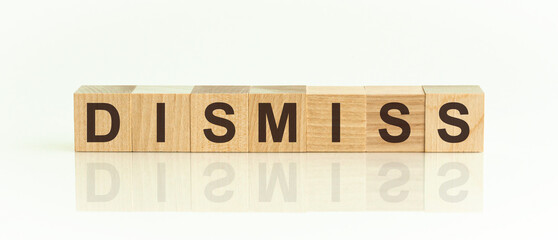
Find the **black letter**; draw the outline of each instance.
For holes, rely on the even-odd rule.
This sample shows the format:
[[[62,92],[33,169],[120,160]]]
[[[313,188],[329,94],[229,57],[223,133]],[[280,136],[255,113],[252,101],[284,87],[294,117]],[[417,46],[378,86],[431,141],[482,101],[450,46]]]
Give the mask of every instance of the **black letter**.
[[[157,142],[165,142],[165,103],[157,103]]]
[[[221,102],[217,102],[211,104],[206,108],[205,113],[206,118],[209,122],[226,128],[227,132],[222,136],[217,136],[213,133],[211,129],[204,129],[204,133],[207,139],[213,142],[218,143],[224,143],[230,141],[234,137],[235,133],[235,128],[234,124],[230,121],[226,119],[218,117],[213,115],[213,111],[217,109],[223,109],[227,115],[234,114],[234,110],[229,104]]]
[[[379,129],[379,131],[381,138],[388,142],[393,143],[399,143],[407,140],[410,135],[411,131],[410,126],[405,120],[393,117],[388,114],[389,110],[396,109],[400,111],[402,115],[409,115],[409,110],[404,104],[395,102],[385,104],[380,111],[380,116],[383,121],[391,125],[397,126],[402,129],[402,133],[397,136],[393,136],[388,133],[386,129]]]
[[[120,125],[120,118],[118,112],[114,106],[110,104],[106,103],[87,103],[87,142],[107,142],[113,140],[117,135],[119,131]],[[104,135],[95,135],[95,110],[105,110],[110,114],[111,118],[111,128],[108,134]]]
[[[340,142],[340,103],[332,103],[332,142]]]
[[[271,103],[258,103],[258,115],[259,137],[258,142],[266,142],[266,125],[265,120],[267,116],[273,141],[276,142],[281,142],[282,140],[288,117],[289,121],[289,142],[296,142],[296,103],[284,103],[278,127],[272,110]]]
[[[469,126],[464,120],[452,117],[447,114],[448,110],[454,109],[458,110],[460,114],[465,115],[469,114],[467,108],[463,104],[455,102],[451,102],[445,104],[440,108],[439,113],[440,118],[444,123],[458,127],[461,129],[461,133],[456,136],[452,136],[447,133],[446,129],[438,129],[438,133],[443,140],[450,143],[457,143],[466,140],[469,134]]]

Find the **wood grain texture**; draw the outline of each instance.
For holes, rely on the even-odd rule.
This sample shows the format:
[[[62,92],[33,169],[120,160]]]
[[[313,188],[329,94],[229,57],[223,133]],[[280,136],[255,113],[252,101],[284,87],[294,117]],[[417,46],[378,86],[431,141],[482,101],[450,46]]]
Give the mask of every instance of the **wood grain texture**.
[[[249,101],[249,152],[306,152],[306,114],[305,109],[306,101],[306,86],[253,86],[250,88]],[[288,123],[286,124],[281,141],[276,142],[273,140],[268,117],[264,123],[259,121],[259,103],[270,103],[275,121],[278,126],[286,103],[296,103],[296,141],[292,142],[289,141],[289,131],[291,130]],[[265,141],[259,142],[259,124],[266,124],[265,125]]]
[[[131,128],[131,93],[136,86],[81,86],[74,94],[74,137],[75,151],[132,151]],[[118,112],[120,120],[120,126],[119,131],[116,137],[110,141],[106,142],[87,142],[87,103],[104,103],[111,104]],[[108,112],[99,110],[95,112],[95,133],[98,135],[105,135],[111,130],[111,118]]]
[[[306,147],[308,152],[365,152],[366,143],[366,100],[364,87],[316,87],[308,86],[306,99],[307,107],[307,145]],[[340,103],[340,128],[339,126],[340,134],[339,142],[333,142],[332,115],[333,103]]]
[[[218,85],[196,85],[192,91],[192,93],[201,94],[213,94],[211,93],[220,94],[224,94],[222,93],[231,94],[246,94],[248,93],[250,88],[247,86],[240,86]]]
[[[366,86],[366,116],[367,120],[366,127],[366,151],[371,152],[424,152],[425,95],[421,86]],[[400,127],[386,123],[380,116],[380,112],[383,106],[389,103],[400,103],[406,106],[410,114],[401,114],[400,110],[394,109],[387,112],[390,116],[404,120],[410,125],[410,134],[408,138],[402,142],[394,143],[384,140],[380,134],[380,129],[386,129],[388,134],[392,136],[398,136],[404,131]]]
[[[117,94],[130,93],[137,87],[134,85],[83,85],[74,93],[77,94]]]
[[[477,86],[423,86],[426,95],[425,138],[425,152],[483,152],[484,124],[484,92]],[[461,133],[461,129],[455,126],[444,123],[440,118],[439,112],[441,108],[445,103],[455,102],[463,104],[468,109],[468,114],[461,114],[456,110],[449,110],[448,115],[452,117],[464,120],[469,127],[470,131],[469,135],[464,141],[456,143],[452,143],[442,140],[438,132],[439,129],[445,129],[450,136],[456,136]]]
[[[249,87],[245,86],[195,86],[191,95],[191,152],[248,152],[248,95]],[[206,119],[205,114],[206,109],[210,104],[219,102],[226,103],[232,107],[235,113],[227,115],[223,110],[216,110],[212,112],[215,116],[229,120],[234,124],[235,130],[234,136],[230,141],[222,143],[213,142],[207,139],[204,133],[204,129],[211,129],[214,135],[221,136],[227,133],[227,128],[213,124]]]
[[[193,87],[189,86],[137,86],[132,93],[132,133],[133,151],[156,151],[179,152],[190,152],[190,94]],[[157,138],[157,125],[158,123],[157,106],[160,102],[164,104],[164,141],[160,142]]]
[[[99,86],[82,86],[74,94],[74,125],[75,151],[137,151],[220,152],[377,152],[482,152],[484,141],[484,94],[480,86],[371,86],[367,87],[319,86],[198,86],[194,87],[174,86],[149,86],[103,85]],[[119,131],[115,138],[105,142],[88,142],[87,129],[87,103],[108,104],[116,109],[120,120]],[[392,136],[400,135],[403,128],[381,117],[382,107],[390,103],[400,103],[409,109],[409,114],[402,114],[398,109],[391,109],[387,116],[408,123],[411,129],[409,137],[398,143],[389,142],[381,131],[385,131]],[[103,108],[95,112],[95,135],[100,136],[108,134],[112,127],[111,114]],[[157,103],[165,103],[165,120],[164,143],[157,133],[158,120]],[[234,126],[234,138],[222,143],[208,139],[206,130],[218,137],[230,132],[223,122],[231,122]],[[442,137],[445,132],[451,137],[460,135],[462,131],[456,124],[463,119],[470,131],[465,139],[452,142]],[[206,108],[214,103],[222,103],[231,107],[233,112],[228,114],[220,107],[212,111],[213,121],[206,114]],[[440,109],[449,105],[463,104],[467,109],[462,115],[457,109],[450,108],[444,121]],[[287,106],[295,110],[296,114],[284,114]],[[263,105],[270,112],[262,115],[260,109]],[[290,127],[290,119],[295,119],[294,127]],[[272,127],[270,121],[271,115],[275,119]],[[283,114],[290,117],[281,120]],[[335,117],[339,110],[339,120]]]

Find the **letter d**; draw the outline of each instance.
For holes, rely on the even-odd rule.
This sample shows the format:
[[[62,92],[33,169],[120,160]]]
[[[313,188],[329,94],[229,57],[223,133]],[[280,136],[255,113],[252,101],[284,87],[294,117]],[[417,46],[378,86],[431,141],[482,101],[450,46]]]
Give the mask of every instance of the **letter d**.
[[[120,118],[118,112],[114,106],[110,104],[106,103],[87,103],[87,142],[107,142],[113,140],[117,135],[119,131],[120,127]],[[95,135],[95,110],[105,110],[110,114],[111,118],[111,128],[108,134],[104,135]]]

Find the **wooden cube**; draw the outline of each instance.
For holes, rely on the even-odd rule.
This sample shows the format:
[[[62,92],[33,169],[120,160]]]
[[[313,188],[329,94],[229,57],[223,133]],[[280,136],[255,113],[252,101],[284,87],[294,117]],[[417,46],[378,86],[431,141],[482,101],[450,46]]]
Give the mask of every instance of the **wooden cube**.
[[[426,95],[425,130],[425,152],[483,152],[484,124],[484,94],[479,86],[423,86]]]
[[[74,111],[75,151],[132,151],[131,128],[131,111],[130,104],[131,93],[136,86],[81,86],[74,94]]]
[[[424,127],[425,95],[421,86],[366,86],[366,116],[367,120],[366,127],[366,150],[369,152],[424,152]]]
[[[132,110],[132,147],[133,151],[151,151],[186,152],[190,151],[190,94],[193,87],[187,86],[137,86],[132,93],[132,98],[131,102]]]
[[[249,87],[245,86],[195,86],[191,95],[191,152],[248,152],[248,97]]]
[[[307,107],[307,145],[306,147],[308,152],[364,152],[366,145],[366,99],[364,87],[320,87],[308,86],[306,99]]]
[[[306,125],[305,102],[306,98],[305,94],[306,90],[306,86],[250,86],[249,102],[250,118],[249,129],[249,152],[302,152],[306,151]]]

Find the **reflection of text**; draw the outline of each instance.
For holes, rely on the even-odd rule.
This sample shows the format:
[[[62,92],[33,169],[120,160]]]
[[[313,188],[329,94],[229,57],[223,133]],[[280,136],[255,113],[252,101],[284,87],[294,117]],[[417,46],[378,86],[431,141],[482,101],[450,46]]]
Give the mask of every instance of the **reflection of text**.
[[[166,153],[162,154],[136,153],[76,153],[76,198],[78,210],[103,211],[361,211],[372,210],[391,211],[478,211],[482,209],[482,154],[424,154],[420,153],[394,154],[363,154],[359,153],[335,154],[306,153],[288,154],[214,154]]]

